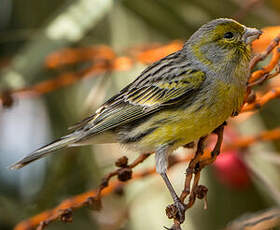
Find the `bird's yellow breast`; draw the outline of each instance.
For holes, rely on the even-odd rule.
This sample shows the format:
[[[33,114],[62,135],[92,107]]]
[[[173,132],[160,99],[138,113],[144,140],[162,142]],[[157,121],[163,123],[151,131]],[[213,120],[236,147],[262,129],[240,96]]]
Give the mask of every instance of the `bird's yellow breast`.
[[[201,96],[198,101],[184,109],[168,110],[161,112],[146,122],[145,122],[133,130],[134,133],[141,132],[142,130],[146,130],[152,127],[158,127],[152,132],[141,139],[137,145],[141,151],[145,151],[152,150],[158,146],[165,144],[169,144],[173,146],[173,149],[198,139],[210,133],[235,112],[238,112],[242,105],[244,96],[245,88],[227,84],[221,81],[217,81],[217,84],[206,94]]]

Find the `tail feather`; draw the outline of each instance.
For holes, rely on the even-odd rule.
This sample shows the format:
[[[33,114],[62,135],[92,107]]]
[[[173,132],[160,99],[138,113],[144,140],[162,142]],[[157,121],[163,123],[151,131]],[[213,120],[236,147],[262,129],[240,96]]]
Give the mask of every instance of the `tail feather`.
[[[11,169],[19,169],[34,161],[39,159],[45,157],[46,154],[62,149],[74,143],[78,140],[80,135],[76,134],[77,133],[73,133],[66,136],[62,137],[57,140],[56,140],[51,143],[40,148],[29,154],[19,161],[9,167]]]

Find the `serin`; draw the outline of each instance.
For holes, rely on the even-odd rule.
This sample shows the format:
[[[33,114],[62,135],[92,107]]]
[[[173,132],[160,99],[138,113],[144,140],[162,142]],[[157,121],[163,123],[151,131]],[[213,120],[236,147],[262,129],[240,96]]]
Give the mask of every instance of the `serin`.
[[[179,211],[180,220],[183,221],[183,207],[166,174],[168,154],[180,146],[190,143],[210,133],[223,123],[230,116],[239,112],[243,103],[249,72],[249,62],[251,58],[250,43],[260,36],[261,31],[254,28],[249,28],[231,19],[220,18],[209,22],[198,29],[184,45],[182,49],[165,57],[146,68],[135,80],[106,102],[91,116],[83,120],[75,126],[73,132],[33,152],[14,164],[11,168],[20,168],[44,156],[48,153],[67,147],[88,144],[118,142],[141,153],[155,152],[156,170],[163,178]]]

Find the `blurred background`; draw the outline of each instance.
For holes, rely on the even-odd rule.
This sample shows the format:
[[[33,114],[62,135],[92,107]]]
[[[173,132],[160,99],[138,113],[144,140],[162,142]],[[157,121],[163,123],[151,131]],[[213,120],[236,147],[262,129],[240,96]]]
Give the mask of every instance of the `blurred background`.
[[[136,77],[153,58],[140,61],[144,51],[172,42],[171,50],[191,35],[200,26],[210,20],[221,17],[232,17],[249,26],[260,28],[280,25],[280,0],[135,0],[34,0],[22,1],[0,0],[0,86],[2,102],[0,109],[0,230],[11,230],[18,222],[55,206],[65,199],[98,186],[103,176],[114,168],[114,161],[125,154],[131,160],[136,158],[137,154],[125,150],[116,144],[101,145],[73,148],[58,152],[18,171],[8,170],[9,165],[33,150],[67,133],[67,128],[91,113],[107,99]],[[183,228],[188,230],[223,229],[232,221],[244,214],[256,212],[280,205],[280,163],[279,152],[280,144],[276,141],[257,144],[247,149],[230,151],[218,159],[215,164],[203,171],[202,183],[209,187],[208,198],[209,206],[208,211],[203,211],[203,201],[197,201],[194,208],[188,211]],[[73,223],[69,224],[58,222],[50,225],[46,229],[94,229],[109,230],[124,229],[128,230],[159,229],[172,223],[165,215],[165,207],[172,202],[163,182],[159,176],[153,175],[147,178],[131,182],[120,191],[103,199],[103,208],[101,212],[95,212],[87,208],[82,208],[74,213]],[[230,125],[226,128],[225,142],[230,143],[242,136],[259,133],[263,130],[276,128],[280,121],[280,102],[276,100],[266,105],[260,112],[252,115],[248,118],[244,115],[229,121]],[[171,169],[169,175],[179,193],[183,188],[186,163],[181,163]],[[134,171],[152,167],[154,160],[152,156]],[[105,64],[113,59],[115,64],[103,71]],[[177,154],[184,154],[192,150],[179,149]],[[36,92],[30,89],[33,85]]]

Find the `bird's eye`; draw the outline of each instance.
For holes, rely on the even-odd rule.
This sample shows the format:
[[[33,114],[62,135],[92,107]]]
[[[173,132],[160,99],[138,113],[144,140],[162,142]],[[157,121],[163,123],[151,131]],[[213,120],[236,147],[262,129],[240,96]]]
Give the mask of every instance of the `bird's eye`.
[[[235,35],[231,32],[227,32],[224,34],[224,38],[229,39],[233,38],[234,36]]]

